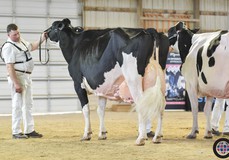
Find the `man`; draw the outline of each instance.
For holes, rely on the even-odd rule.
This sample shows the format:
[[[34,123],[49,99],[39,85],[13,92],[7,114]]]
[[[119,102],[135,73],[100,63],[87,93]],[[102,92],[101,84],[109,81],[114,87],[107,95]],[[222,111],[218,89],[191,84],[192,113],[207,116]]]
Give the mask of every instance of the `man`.
[[[229,104],[228,102],[229,102],[227,98],[227,100],[223,99],[219,99],[217,98],[215,102],[214,107],[212,113],[212,117],[211,121],[212,127],[212,134],[217,135],[215,136],[220,136],[221,134],[221,132],[219,132],[219,124],[221,117],[221,116],[224,111],[225,105],[225,101],[227,101],[227,105]],[[225,136],[229,136],[229,107],[227,106],[225,116],[225,118],[223,130],[223,135]]]
[[[40,138],[44,135],[38,133],[34,129],[34,121],[32,115],[33,98],[32,95],[32,85],[31,74],[33,70],[34,64],[30,52],[38,48],[39,44],[43,42],[46,38],[46,33],[43,33],[40,39],[36,42],[30,43],[26,41],[20,37],[20,32],[16,24],[9,24],[7,27],[7,31],[8,37],[7,42],[3,45],[2,50],[2,56],[6,65],[8,73],[8,82],[11,90],[12,104],[12,139],[26,139],[30,137],[33,138]],[[24,130],[23,134],[20,126],[21,124],[21,120],[23,120]]]

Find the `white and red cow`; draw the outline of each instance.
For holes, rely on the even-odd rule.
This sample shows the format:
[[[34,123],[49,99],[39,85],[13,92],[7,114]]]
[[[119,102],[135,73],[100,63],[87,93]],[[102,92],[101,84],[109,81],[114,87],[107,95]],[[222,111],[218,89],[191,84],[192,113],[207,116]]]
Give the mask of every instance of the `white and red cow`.
[[[83,113],[85,120],[85,128],[82,140],[90,140],[92,132],[91,128],[89,103],[87,93],[91,92],[98,96],[99,96],[99,105],[97,110],[100,120],[100,124],[99,139],[106,139],[106,130],[104,124],[104,112],[107,99],[129,102],[135,102],[139,121],[139,135],[136,141],[136,145],[144,145],[144,141],[146,134],[146,120],[152,117],[158,117],[158,124],[153,141],[156,142],[160,142],[162,137],[161,129],[162,125],[162,116],[165,106],[165,80],[162,68],[165,68],[166,59],[169,47],[169,42],[167,37],[163,34],[158,32],[154,29],[135,29],[119,28],[100,30],[89,30],[83,31],[82,28],[73,28],[70,23],[70,19],[64,19],[61,21],[55,21],[50,28],[46,30],[51,41],[59,42],[60,47],[65,58],[68,64],[69,73],[73,80],[75,89],[81,103]],[[154,59],[153,51],[158,49],[155,48],[159,46],[159,54],[154,57],[159,57],[161,66]]]
[[[193,124],[191,132],[187,137],[191,139],[196,137],[197,132],[198,134],[198,97],[202,97],[206,96],[206,103],[204,107],[204,111],[206,116],[207,122],[205,133],[205,138],[212,138],[211,125],[211,111],[212,101],[213,97],[222,98],[229,98],[229,63],[227,63],[229,59],[229,35],[228,31],[220,31],[208,33],[195,34],[197,30],[191,30],[187,28],[183,22],[179,22],[173,27],[168,30],[168,33],[170,44],[175,50],[179,50],[180,55],[183,63],[181,68],[181,72],[185,79],[186,83],[186,88],[190,99],[193,116]]]

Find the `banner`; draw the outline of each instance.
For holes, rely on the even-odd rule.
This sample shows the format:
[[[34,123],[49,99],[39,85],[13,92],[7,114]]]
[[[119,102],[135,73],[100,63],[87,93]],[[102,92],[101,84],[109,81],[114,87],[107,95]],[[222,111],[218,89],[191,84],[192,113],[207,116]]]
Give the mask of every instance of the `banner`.
[[[177,53],[170,53],[167,58],[166,71],[166,109],[185,109],[185,81],[183,76],[181,75],[180,68],[182,61],[181,63],[180,55]]]

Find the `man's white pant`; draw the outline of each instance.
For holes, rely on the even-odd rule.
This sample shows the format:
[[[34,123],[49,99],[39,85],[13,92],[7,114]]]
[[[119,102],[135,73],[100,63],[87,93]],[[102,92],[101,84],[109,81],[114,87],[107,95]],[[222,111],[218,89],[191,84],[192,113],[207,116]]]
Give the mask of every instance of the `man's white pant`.
[[[34,132],[34,121],[32,115],[33,98],[32,97],[32,87],[31,89],[32,82],[31,78],[29,74],[19,73],[17,73],[18,80],[19,80],[23,89],[22,93],[16,93],[16,90],[12,81],[10,77],[8,77],[8,82],[10,86],[11,90],[12,104],[12,134],[15,134],[22,133],[22,131],[20,127],[21,125],[21,120],[23,119],[24,130],[24,134],[31,133],[33,130]]]
[[[227,99],[228,100],[223,99],[219,99],[217,98],[215,102],[214,107],[212,113],[212,118],[211,123],[212,121],[212,127],[213,129],[218,131],[219,129],[219,124],[221,117],[221,116],[224,111],[225,101],[227,101],[227,105],[229,105],[229,100]],[[227,106],[225,115],[225,119],[224,123],[223,132],[229,132],[229,106]]]

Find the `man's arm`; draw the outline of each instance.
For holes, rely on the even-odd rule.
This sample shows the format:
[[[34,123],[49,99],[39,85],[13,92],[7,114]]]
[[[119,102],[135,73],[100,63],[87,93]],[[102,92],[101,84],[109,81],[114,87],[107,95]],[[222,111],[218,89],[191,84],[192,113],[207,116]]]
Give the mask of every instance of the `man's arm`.
[[[38,49],[40,42],[41,44],[46,40],[47,34],[46,32],[43,32],[41,36],[42,37],[38,39],[40,40],[34,41],[36,42],[31,43],[31,51],[33,51],[37,49]]]
[[[14,64],[10,63],[8,64],[6,64],[7,69],[10,77],[13,82],[17,93],[21,93],[22,92],[22,88],[18,79],[17,78],[16,73],[14,68]]]

